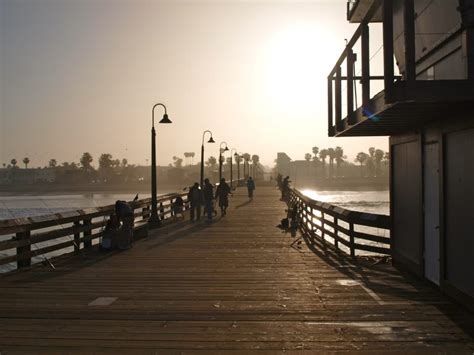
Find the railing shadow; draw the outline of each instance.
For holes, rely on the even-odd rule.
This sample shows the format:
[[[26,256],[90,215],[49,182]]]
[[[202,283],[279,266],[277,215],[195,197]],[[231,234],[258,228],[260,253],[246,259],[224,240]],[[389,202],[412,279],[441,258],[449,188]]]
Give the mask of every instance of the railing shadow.
[[[433,306],[461,328],[468,335],[474,338],[474,316],[469,310],[454,302],[427,282],[407,273],[399,270],[388,264],[368,264],[358,257],[355,258],[325,243],[319,239],[304,232],[300,228],[299,232],[307,247],[312,253],[322,260],[328,265],[336,269],[349,279],[357,281],[363,286],[375,290],[377,294],[401,298],[417,303]],[[424,301],[420,299],[420,292],[429,292],[432,297],[428,300]],[[410,285],[413,290],[409,290],[405,287],[397,287],[392,281],[402,284]],[[393,301],[383,301],[381,305],[393,303]]]

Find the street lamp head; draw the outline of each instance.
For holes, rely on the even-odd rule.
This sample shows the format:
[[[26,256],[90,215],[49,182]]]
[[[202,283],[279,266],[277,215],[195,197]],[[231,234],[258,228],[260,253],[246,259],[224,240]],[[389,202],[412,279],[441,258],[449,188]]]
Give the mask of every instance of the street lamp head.
[[[162,116],[164,117],[158,122],[161,124],[169,124],[173,122],[169,119],[167,114],[166,113]]]
[[[228,147],[226,146],[224,149],[224,151],[229,151]]]
[[[215,140],[214,142],[212,135],[208,141],[208,143],[215,143]]]

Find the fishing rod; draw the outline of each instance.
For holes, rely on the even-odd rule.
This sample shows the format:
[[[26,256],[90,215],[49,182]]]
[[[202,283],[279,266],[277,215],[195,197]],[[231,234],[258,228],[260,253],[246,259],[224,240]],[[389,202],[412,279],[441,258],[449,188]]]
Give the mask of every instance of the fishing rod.
[[[31,250],[34,254],[34,256],[42,257],[44,259],[43,262],[45,262],[54,270],[56,270],[56,268],[52,262],[43,254],[45,253],[41,253],[41,255],[38,254],[39,247],[33,242],[32,242],[30,238],[30,245],[33,245],[36,250]],[[16,218],[15,216],[8,206],[1,200],[0,201],[0,202],[11,216],[14,220]]]

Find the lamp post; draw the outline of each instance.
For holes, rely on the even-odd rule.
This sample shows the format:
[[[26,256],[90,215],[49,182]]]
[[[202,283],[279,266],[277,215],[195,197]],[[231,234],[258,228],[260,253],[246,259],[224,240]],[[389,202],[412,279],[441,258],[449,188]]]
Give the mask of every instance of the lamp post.
[[[222,177],[222,152],[224,151],[228,151],[227,143],[224,141],[220,143],[219,156],[219,182],[221,181]],[[225,144],[225,148],[222,148],[222,144]]]
[[[234,148],[232,148],[230,152],[230,164],[231,162],[230,171],[230,184],[231,190],[233,187],[233,159],[234,155],[237,155],[237,150]],[[235,151],[235,152],[233,155],[232,152]]]
[[[215,143],[214,139],[213,141],[212,132],[209,130],[205,130],[203,133],[202,137],[201,156],[201,161],[200,178],[200,182],[201,190],[203,186],[204,172],[204,142],[205,134],[208,133],[210,134],[210,138],[208,141],[208,143]]]
[[[238,157],[237,164],[237,168],[238,180],[237,187],[239,186],[240,176],[240,161],[242,160],[242,156],[244,156],[240,153],[235,153],[234,156]]]
[[[156,227],[160,226],[161,222],[158,216],[157,211],[157,193],[156,160],[156,133],[154,125],[154,111],[157,106],[162,106],[165,112],[162,119],[158,122],[161,124],[167,124],[172,123],[169,119],[167,114],[167,110],[165,104],[158,103],[153,106],[152,111],[152,119],[151,142],[151,176],[152,188],[151,195],[152,193],[151,214],[148,222],[151,227]]]

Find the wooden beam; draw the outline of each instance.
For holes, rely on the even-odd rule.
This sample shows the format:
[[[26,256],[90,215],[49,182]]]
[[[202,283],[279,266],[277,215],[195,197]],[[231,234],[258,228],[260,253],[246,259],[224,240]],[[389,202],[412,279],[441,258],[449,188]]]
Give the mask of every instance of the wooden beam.
[[[347,62],[347,112],[348,122],[350,125],[353,124],[354,104],[354,78],[353,80],[354,73],[354,69],[355,55],[352,49],[349,49],[346,64]]]
[[[362,106],[364,107],[368,105],[370,98],[370,42],[369,27],[368,22],[362,25],[361,51],[362,61]]]
[[[339,66],[336,71],[335,95],[335,121],[336,129],[337,131],[341,127],[342,121],[342,99],[341,78],[341,69]]]
[[[393,85],[394,77],[394,59],[393,26],[393,0],[384,0],[383,11],[383,37],[384,69],[384,74],[385,78],[384,82],[385,90],[385,95],[387,103],[391,102],[392,89]]]
[[[416,71],[415,48],[415,19],[414,0],[404,0],[404,30],[405,52],[405,80],[412,84],[416,79]]]
[[[328,84],[327,82],[328,88],[328,94],[327,92],[328,98],[328,136],[334,136],[335,132],[334,133],[333,120],[333,92],[332,94],[333,89],[332,82],[333,78],[332,77],[328,77]]]

